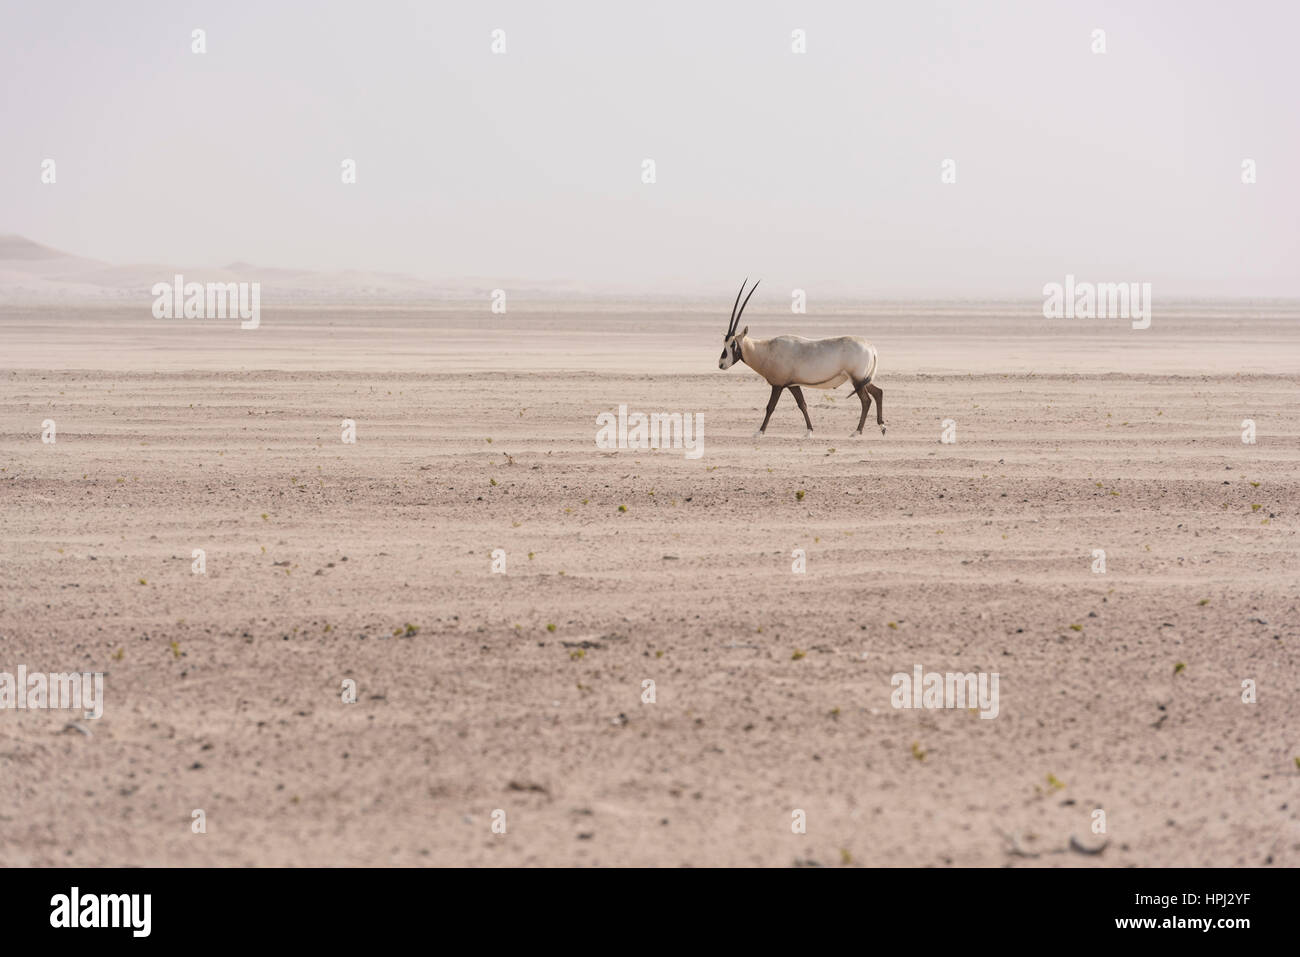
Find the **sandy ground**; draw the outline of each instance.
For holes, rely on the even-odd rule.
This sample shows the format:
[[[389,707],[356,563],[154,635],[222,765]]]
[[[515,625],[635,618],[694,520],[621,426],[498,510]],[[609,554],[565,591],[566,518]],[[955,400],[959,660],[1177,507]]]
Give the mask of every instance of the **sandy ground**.
[[[0,671],[104,671],[105,715],[96,722],[67,711],[0,711],[0,862],[10,865],[1098,865],[1300,865],[1300,470],[1300,328],[1295,307],[1194,307],[1135,332],[1121,322],[1048,323],[1028,308],[870,306],[817,320],[747,313],[752,332],[864,333],[878,345],[888,433],[849,439],[858,401],[812,393],[813,440],[786,395],[764,440],[751,439],[769,390],[750,370],[717,371],[724,315],[586,305],[495,317],[453,310],[268,310],[252,333],[217,322],[157,322],[139,311],[0,309]],[[623,403],[635,411],[703,413],[705,455],[595,448],[596,416]],[[999,673],[1000,714],[892,708],[891,675],[923,670]],[[357,421],[357,444],[341,443],[341,419]],[[1242,444],[1242,419],[1256,420],[1258,443]],[[192,549],[206,550],[206,575],[191,572]],[[1107,812],[1107,835],[1091,833],[1094,809]],[[505,549],[507,574],[491,572],[493,549]],[[57,442],[39,441],[44,419],[56,420]],[[956,443],[940,443],[943,419],[956,422]],[[359,687],[355,705],[340,700],[345,678]],[[792,573],[792,550],[805,549],[806,573]],[[1243,680],[1257,683],[1258,702],[1242,703]],[[806,813],[806,834],[791,833],[794,810]],[[207,833],[192,833],[193,810],[204,810]]]

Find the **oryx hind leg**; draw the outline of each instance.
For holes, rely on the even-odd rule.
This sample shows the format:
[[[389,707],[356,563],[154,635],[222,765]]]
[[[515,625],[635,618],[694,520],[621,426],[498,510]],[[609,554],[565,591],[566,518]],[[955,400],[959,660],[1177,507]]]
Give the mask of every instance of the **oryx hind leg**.
[[[796,401],[799,409],[802,412],[807,428],[806,438],[812,438],[813,428],[806,403],[801,388],[797,386],[792,385],[788,387]]]
[[[860,437],[870,408],[871,398],[869,380],[854,380],[854,393],[860,398],[862,405],[862,409],[860,419],[856,430],[850,437]]]
[[[886,432],[883,416],[883,391],[879,386],[869,384],[864,387],[875,399],[876,403],[876,412],[877,424],[881,426],[882,435]]]

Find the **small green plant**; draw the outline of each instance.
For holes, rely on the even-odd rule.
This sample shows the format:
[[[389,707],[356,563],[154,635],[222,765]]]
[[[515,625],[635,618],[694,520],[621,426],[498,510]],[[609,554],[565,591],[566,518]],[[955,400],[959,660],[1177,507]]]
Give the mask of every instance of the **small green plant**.
[[[805,498],[805,491],[801,489],[795,492],[796,500],[801,501]]]
[[[1176,675],[1182,672],[1186,669],[1185,663],[1181,662],[1177,662],[1174,666],[1173,673]]]

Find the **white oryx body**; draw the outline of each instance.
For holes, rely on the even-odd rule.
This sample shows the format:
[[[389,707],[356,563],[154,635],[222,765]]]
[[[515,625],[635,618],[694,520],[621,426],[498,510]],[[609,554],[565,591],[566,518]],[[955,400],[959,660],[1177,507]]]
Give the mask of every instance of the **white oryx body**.
[[[821,389],[833,389],[850,380],[859,383],[871,382],[874,377],[877,361],[876,349],[862,337],[849,336],[815,339],[789,335],[766,339],[757,339],[746,336],[740,339],[741,359],[773,385],[793,385]]]
[[[815,339],[786,335],[765,339],[750,339],[747,326],[737,334],[740,318],[758,283],[752,288],[743,305],[739,302],[746,284],[742,283],[724,339],[724,349],[719,360],[719,368],[725,370],[739,361],[744,362],[766,379],[772,389],[764,420],[755,435],[763,435],[782,390],[790,390],[806,420],[808,438],[812,436],[812,424],[802,392],[802,387],[833,389],[846,382],[852,382],[853,392],[862,401],[862,414],[854,436],[860,436],[873,397],[877,404],[877,423],[885,434],[883,418],[883,391],[873,383],[877,365],[876,349],[862,337],[849,336]]]

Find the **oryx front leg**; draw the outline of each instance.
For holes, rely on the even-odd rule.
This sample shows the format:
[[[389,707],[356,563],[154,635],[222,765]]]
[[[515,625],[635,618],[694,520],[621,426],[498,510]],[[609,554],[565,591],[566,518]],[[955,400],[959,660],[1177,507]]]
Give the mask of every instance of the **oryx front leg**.
[[[763,435],[773,412],[779,399],[783,386],[773,385],[769,401],[766,408],[766,414],[762,424],[756,432],[754,436],[756,438]]]
[[[813,428],[801,387],[792,385],[788,387],[795,399],[799,409],[802,413],[806,424],[807,429],[806,438],[811,438],[813,433]]]

